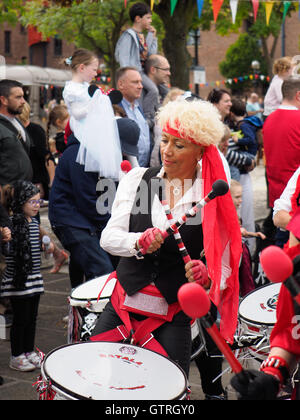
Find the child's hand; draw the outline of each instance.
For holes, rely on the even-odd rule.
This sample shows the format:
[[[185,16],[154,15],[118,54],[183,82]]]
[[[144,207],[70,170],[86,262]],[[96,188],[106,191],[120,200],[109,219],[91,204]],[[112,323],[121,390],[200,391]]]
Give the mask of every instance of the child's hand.
[[[9,242],[11,239],[11,230],[7,227],[2,227],[1,229],[0,227],[0,231],[2,236],[2,241],[5,242]]]
[[[157,33],[156,29],[152,26],[150,26],[149,32],[153,33],[153,36],[156,37],[156,33]]]
[[[48,246],[46,251],[45,247],[45,244],[42,244],[42,248],[44,252],[46,252],[46,254],[52,254],[54,252],[55,246],[53,242],[52,241],[48,244],[50,245]]]
[[[237,134],[233,134],[232,136],[232,140],[236,143],[237,143],[239,139]]]

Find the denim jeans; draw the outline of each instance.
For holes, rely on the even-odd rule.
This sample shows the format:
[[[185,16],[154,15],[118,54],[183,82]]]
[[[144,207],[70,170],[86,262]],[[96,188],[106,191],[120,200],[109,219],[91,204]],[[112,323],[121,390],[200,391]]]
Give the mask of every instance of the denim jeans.
[[[154,337],[162,346],[170,357],[170,359],[177,363],[185,372],[188,377],[189,372],[191,352],[191,334],[190,319],[182,312],[175,315],[172,321],[165,323],[153,332]],[[101,314],[93,331],[93,336],[97,335],[115,328],[123,323],[115,311],[111,303],[109,302],[104,309],[103,313]],[[139,319],[138,316],[135,317]]]
[[[82,284],[84,280],[89,280],[112,272],[114,269],[109,256],[100,246],[99,242],[100,238],[100,231],[92,232],[87,229],[82,229],[69,226],[52,226],[53,231],[60,241],[64,248],[68,250],[70,254],[69,267],[69,272],[71,284],[71,287],[74,288]]]

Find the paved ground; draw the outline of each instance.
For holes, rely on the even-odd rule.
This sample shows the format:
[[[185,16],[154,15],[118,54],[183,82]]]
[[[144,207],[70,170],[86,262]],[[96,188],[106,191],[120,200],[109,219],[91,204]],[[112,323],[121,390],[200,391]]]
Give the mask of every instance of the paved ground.
[[[70,293],[70,289],[67,266],[65,265],[59,274],[49,274],[49,267],[43,269],[45,284],[45,294],[42,296],[40,305],[36,338],[36,345],[40,350],[46,354],[56,348],[67,343],[67,325],[63,322],[63,318],[68,314],[68,297]],[[39,372],[35,371],[31,373],[21,373],[10,369],[8,365],[10,354],[10,341],[0,340],[0,374],[4,379],[4,383],[0,388],[0,400],[37,400],[37,394],[35,389],[32,385],[37,379]],[[252,173],[253,186],[255,201],[255,217],[260,220],[267,214],[266,205],[266,190],[264,174],[264,168],[261,164]],[[196,366],[192,363],[190,379],[192,391],[191,400],[199,400],[203,399],[203,395],[200,381]],[[42,210],[42,224],[48,226],[47,214],[46,210]],[[223,378],[223,383],[225,387],[228,383],[231,374],[226,373]],[[229,388],[229,399],[235,399],[235,395]],[[226,368],[225,362],[223,367]]]

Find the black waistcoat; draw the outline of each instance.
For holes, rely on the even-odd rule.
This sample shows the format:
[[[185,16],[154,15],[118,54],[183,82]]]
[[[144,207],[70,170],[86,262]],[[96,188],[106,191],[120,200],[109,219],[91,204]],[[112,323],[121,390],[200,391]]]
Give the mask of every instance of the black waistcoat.
[[[172,235],[165,239],[164,243],[158,251],[152,254],[145,255],[144,259],[136,259],[135,256],[131,257],[122,257],[117,268],[117,276],[122,286],[128,295],[132,295],[144,287],[153,282],[165,298],[169,304],[176,302],[178,290],[182,284],[186,283],[184,264],[174,237]],[[148,228],[153,227],[151,217],[151,210],[152,204],[150,186],[150,179],[158,173],[161,168],[151,168],[146,171],[138,188],[134,204],[140,207],[138,202],[140,189],[145,185],[145,180],[148,184],[148,212],[136,214],[131,213],[129,228],[129,232],[143,232]],[[183,225],[180,229],[180,233],[188,252],[192,259],[199,259],[203,246],[202,224],[195,225]]]

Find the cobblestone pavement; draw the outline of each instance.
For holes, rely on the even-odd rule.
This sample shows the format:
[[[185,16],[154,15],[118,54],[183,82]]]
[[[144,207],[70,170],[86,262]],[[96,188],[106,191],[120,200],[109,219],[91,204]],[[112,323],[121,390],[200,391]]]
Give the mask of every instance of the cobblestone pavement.
[[[36,345],[40,350],[46,354],[56,348],[67,343],[67,324],[62,319],[68,315],[69,308],[68,301],[68,297],[70,293],[70,287],[68,275],[68,266],[64,265],[59,274],[49,274],[50,266],[43,265],[43,272],[45,284],[45,293],[41,298],[37,327],[36,341]],[[8,366],[10,354],[10,341],[0,340],[0,374],[4,379],[4,383],[0,388],[0,400],[37,400],[37,393],[32,384],[36,381],[39,374],[38,370],[28,373],[23,373],[12,370]],[[255,204],[255,216],[258,220],[264,218],[267,213],[266,206],[266,190],[263,165],[259,165],[251,174],[253,185]],[[193,361],[191,368],[190,379],[192,400],[203,400],[203,395],[199,375],[196,367]],[[42,209],[41,214],[42,226],[49,227],[46,209]],[[223,377],[223,385],[227,386],[231,375],[227,372]],[[229,399],[235,399],[235,395],[229,388]],[[226,362],[224,362],[224,370],[226,367]]]

